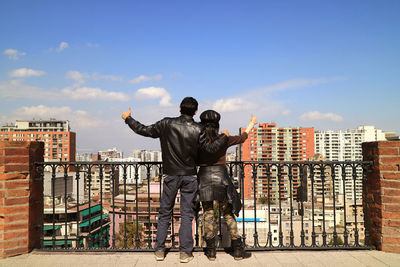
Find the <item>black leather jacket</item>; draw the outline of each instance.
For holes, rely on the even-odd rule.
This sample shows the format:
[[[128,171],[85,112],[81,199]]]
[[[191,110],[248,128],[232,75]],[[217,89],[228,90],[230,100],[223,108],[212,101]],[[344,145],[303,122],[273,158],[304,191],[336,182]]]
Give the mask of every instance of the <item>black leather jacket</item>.
[[[169,175],[195,175],[197,172],[197,162],[199,150],[202,149],[210,153],[214,153],[227,145],[228,139],[227,135],[222,135],[212,143],[209,143],[206,137],[202,126],[194,121],[192,117],[187,115],[181,115],[180,117],[170,118],[165,118],[150,126],[146,126],[137,121],[130,116],[124,120],[134,132],[143,136],[155,138],[160,138],[163,164],[163,173]]]
[[[229,202],[232,206],[232,211],[237,217],[242,207],[240,196],[236,190],[233,183],[231,178],[229,176],[225,165],[214,165],[210,166],[201,166],[199,170],[198,176],[199,186],[199,201],[211,201],[216,200],[222,202]]]

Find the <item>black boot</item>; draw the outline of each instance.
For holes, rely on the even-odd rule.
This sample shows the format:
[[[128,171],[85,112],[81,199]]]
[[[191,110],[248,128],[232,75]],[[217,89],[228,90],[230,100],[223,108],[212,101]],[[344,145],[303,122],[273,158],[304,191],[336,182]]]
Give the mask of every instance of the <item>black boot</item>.
[[[239,239],[231,240],[231,244],[233,249],[233,255],[235,260],[240,260],[244,258],[244,247],[241,238],[237,238]]]
[[[215,237],[211,239],[206,239],[206,246],[207,244],[206,250],[206,254],[207,258],[211,261],[214,261],[216,258],[216,250]]]

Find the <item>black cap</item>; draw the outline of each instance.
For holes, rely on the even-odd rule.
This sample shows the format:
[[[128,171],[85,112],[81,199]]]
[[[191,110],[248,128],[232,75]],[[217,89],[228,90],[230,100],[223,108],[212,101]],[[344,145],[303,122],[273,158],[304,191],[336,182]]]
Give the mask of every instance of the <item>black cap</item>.
[[[221,117],[219,113],[213,110],[207,110],[201,113],[203,114],[200,115],[200,119],[202,123],[217,123],[219,122]]]

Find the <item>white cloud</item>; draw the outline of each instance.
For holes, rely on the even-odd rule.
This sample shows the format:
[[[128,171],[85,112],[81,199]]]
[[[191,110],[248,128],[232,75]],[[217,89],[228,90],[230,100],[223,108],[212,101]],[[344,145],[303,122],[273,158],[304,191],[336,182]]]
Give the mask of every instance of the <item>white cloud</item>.
[[[293,79],[274,84],[258,90],[264,91],[268,91],[270,92],[277,91],[281,91],[289,89],[293,89],[312,86],[328,83],[336,81],[341,81],[347,79],[343,77],[334,77],[330,78],[303,78]]]
[[[232,112],[236,111],[254,109],[257,105],[242,98],[237,97],[239,98],[234,98],[220,99],[216,101],[213,105],[213,109],[214,109],[219,112]]]
[[[150,81],[158,80],[162,79],[162,75],[161,74],[157,74],[159,75],[149,76],[141,75],[129,81],[129,82],[134,83],[138,83]]]
[[[104,75],[97,73],[93,73],[92,76],[93,79],[96,80],[104,79],[109,80],[122,82],[123,81],[123,77],[119,76],[111,75]]]
[[[21,52],[17,50],[13,49],[7,49],[3,52],[5,56],[6,54],[10,60],[18,60],[20,56],[25,56],[26,54],[25,52]]]
[[[161,98],[159,102],[160,106],[167,107],[173,105],[170,103],[171,97],[171,95],[164,89],[166,88],[153,87],[150,87],[146,88],[142,88],[137,90],[135,94],[135,97],[139,99],[154,99]]]
[[[123,93],[119,92],[109,92],[98,88],[83,87],[75,88],[71,87],[67,87],[60,90],[63,95],[68,97],[72,99],[82,100],[85,99],[91,99],[108,100],[125,101],[129,100],[129,96]]]
[[[58,52],[60,52],[64,50],[69,47],[69,44],[66,42],[61,42],[56,50]]]
[[[315,86],[328,83],[346,80],[346,77],[331,77],[329,78],[324,77],[320,78],[300,78],[288,80],[277,83],[264,87],[256,89],[246,91],[238,95],[243,98],[248,99],[253,99],[257,102],[265,102],[265,98],[269,98],[269,101],[272,101],[272,93],[288,90],[294,90],[307,87]]]
[[[19,78],[34,76],[41,76],[46,74],[46,72],[38,70],[36,70],[25,68],[19,68],[21,69],[16,69],[10,72],[9,75],[11,77],[21,77]]]
[[[86,80],[89,76],[88,74],[79,72],[80,71],[68,71],[65,76],[67,79],[71,79],[76,81],[78,84],[82,84],[85,83],[85,78]]]
[[[89,79],[98,80],[105,79],[109,80],[122,82],[123,81],[123,77],[114,75],[105,75],[97,73],[96,72],[92,74],[84,73],[74,70],[70,70],[72,71],[68,71],[65,76],[67,79],[71,79],[76,81],[79,84],[84,84],[88,78]]]
[[[118,101],[127,101],[131,98],[125,94],[120,92],[106,91],[99,88],[94,88],[74,86],[64,88],[60,90],[55,89],[51,90],[46,90],[42,88],[35,86],[25,84],[19,80],[12,80],[10,81],[0,82],[0,94],[3,99],[29,99],[52,100],[67,99],[84,100],[91,99],[95,100]]]
[[[85,44],[88,46],[87,47],[93,48],[97,48],[101,46],[97,43],[93,43],[89,42]]]
[[[318,111],[311,111],[305,113],[300,116],[300,120],[305,121],[325,121],[340,122],[344,120],[343,117],[337,114],[333,113],[322,113]]]
[[[102,125],[102,121],[93,117],[83,110],[72,110],[69,106],[57,107],[50,107],[42,105],[36,106],[25,106],[13,111],[13,116],[18,116],[18,118],[30,119],[34,118],[39,119],[37,118],[44,119],[55,118],[63,120],[70,120],[72,124],[80,128],[88,128],[97,127]]]
[[[20,80],[13,80],[9,81],[0,81],[0,94],[3,99],[56,99],[59,94],[57,91],[49,90],[45,90],[39,87],[25,84]]]

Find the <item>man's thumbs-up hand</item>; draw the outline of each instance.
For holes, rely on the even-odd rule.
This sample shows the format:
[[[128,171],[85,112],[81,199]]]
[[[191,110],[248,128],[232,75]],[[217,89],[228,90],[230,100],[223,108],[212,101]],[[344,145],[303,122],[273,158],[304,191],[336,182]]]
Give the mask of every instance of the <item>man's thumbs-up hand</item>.
[[[124,111],[121,116],[123,120],[126,120],[127,117],[131,116],[131,108],[129,107],[128,111]]]

